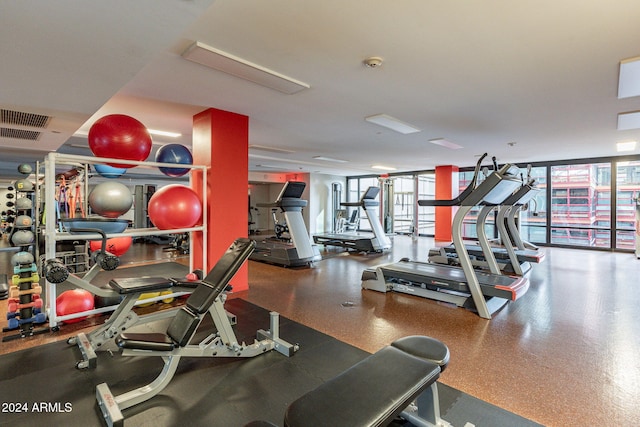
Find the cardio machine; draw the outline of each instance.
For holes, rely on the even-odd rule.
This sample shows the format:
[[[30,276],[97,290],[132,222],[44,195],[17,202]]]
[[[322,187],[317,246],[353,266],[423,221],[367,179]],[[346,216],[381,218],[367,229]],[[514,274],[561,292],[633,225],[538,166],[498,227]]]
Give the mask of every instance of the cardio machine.
[[[307,206],[307,201],[301,198],[306,186],[305,182],[289,181],[284,185],[275,201],[271,203],[259,203],[255,206],[262,208],[275,208],[281,211],[285,219],[284,223],[276,222],[276,226],[280,236],[264,237],[259,239],[254,237],[256,247],[250,258],[252,260],[270,263],[283,266],[309,266],[315,261],[321,260],[321,256],[316,245],[312,244],[302,216],[302,208]],[[281,238],[286,231],[287,239]]]
[[[341,203],[341,206],[359,208],[363,209],[371,226],[373,233],[334,233],[314,235],[313,238],[315,243],[327,246],[334,246],[346,248],[358,252],[362,252],[371,253],[388,251],[392,246],[391,241],[387,235],[385,234],[379,219],[375,213],[374,208],[379,206],[379,202],[375,200],[380,191],[379,187],[371,186],[361,195],[359,202],[349,202]]]
[[[525,294],[529,286],[528,278],[522,277],[514,277],[478,271],[474,268],[464,243],[462,233],[463,218],[473,207],[484,204],[499,205],[521,186],[517,166],[508,164],[496,169],[477,185],[480,166],[486,154],[479,159],[471,184],[458,196],[450,200],[423,200],[418,203],[424,206],[459,206],[452,223],[453,243],[460,259],[460,267],[413,261],[405,258],[399,262],[366,269],[362,275],[362,288],[383,292],[392,291],[405,293],[450,303],[477,312],[480,317],[491,320],[492,314],[511,301],[515,300]],[[485,256],[492,257],[492,253]]]
[[[531,263],[541,263],[544,258],[544,252],[535,250],[526,249],[521,245],[514,243],[520,239],[518,228],[515,223],[515,217],[539,192],[535,179],[531,179],[529,173],[526,181],[522,180],[522,185],[498,206],[488,204],[484,205],[478,214],[476,224],[477,244],[466,244],[465,246],[471,258],[472,264],[477,268],[489,271],[494,274],[513,274],[521,276],[527,273],[531,268]],[[459,265],[459,258],[454,244],[431,249],[429,253],[429,262],[453,265]],[[497,208],[496,226],[499,238],[496,242],[490,241],[486,234],[485,227],[487,216]],[[489,252],[493,256],[486,256]]]

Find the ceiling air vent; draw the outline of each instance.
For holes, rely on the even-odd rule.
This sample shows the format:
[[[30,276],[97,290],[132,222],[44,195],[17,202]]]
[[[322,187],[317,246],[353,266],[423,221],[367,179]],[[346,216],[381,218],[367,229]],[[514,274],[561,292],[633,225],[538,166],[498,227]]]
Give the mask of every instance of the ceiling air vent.
[[[0,109],[0,124],[15,125],[36,128],[45,128],[51,119],[51,117],[44,115],[10,110],[4,109]]]
[[[40,138],[41,132],[25,130],[8,128],[0,127],[0,137],[5,138],[18,139],[23,140],[36,141]]]

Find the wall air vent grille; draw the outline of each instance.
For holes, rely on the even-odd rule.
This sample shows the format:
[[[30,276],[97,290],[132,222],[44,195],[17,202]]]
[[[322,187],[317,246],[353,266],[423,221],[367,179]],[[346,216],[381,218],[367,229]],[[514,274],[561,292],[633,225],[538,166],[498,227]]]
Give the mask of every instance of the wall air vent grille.
[[[41,132],[26,130],[0,127],[0,137],[2,138],[19,139],[21,140],[38,141],[42,133]]]
[[[46,128],[52,118],[49,116],[38,114],[23,112],[5,109],[0,109],[0,124],[14,125],[35,128]]]

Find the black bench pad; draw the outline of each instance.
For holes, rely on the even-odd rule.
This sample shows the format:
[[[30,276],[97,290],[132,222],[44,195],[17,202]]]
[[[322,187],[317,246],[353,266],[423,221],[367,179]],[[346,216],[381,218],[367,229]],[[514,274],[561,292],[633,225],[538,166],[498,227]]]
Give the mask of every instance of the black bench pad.
[[[284,422],[285,427],[299,427],[303,426],[326,427],[344,426],[357,427],[385,426],[395,418],[423,391],[438,379],[441,370],[438,364],[410,354],[395,346],[391,345],[382,349],[296,400],[287,409]]]
[[[442,373],[448,364],[450,356],[448,347],[440,341],[434,338],[423,336],[408,336],[395,341],[390,345],[412,355],[432,362],[440,366]]]
[[[167,289],[172,287],[174,282],[170,279],[159,277],[143,277],[141,278],[129,278],[113,279],[109,281],[109,285],[115,290],[122,294],[156,291]]]

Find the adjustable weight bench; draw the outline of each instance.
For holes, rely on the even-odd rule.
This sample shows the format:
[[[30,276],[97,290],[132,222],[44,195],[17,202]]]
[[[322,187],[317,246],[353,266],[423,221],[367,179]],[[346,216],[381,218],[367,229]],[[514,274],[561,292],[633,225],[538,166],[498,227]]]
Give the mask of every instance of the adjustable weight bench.
[[[183,280],[173,278],[153,277],[113,279],[108,282],[111,289],[103,290],[113,296],[117,296],[122,298],[116,309],[104,323],[89,333],[80,333],[76,336],[70,338],[66,341],[72,345],[77,344],[81,352],[82,358],[76,365],[77,369],[95,368],[97,361],[96,350],[118,350],[113,343],[116,336],[135,325],[152,322],[176,315],[176,309],[167,309],[139,316],[133,309],[144,293],[169,291],[174,295],[183,295],[193,292],[199,282]],[[166,296],[161,296],[153,299],[166,298]]]
[[[416,426],[451,426],[440,415],[436,380],[449,362],[449,351],[447,346],[438,340],[424,336],[409,336],[400,339],[364,359],[350,368],[294,401],[287,408],[284,419],[284,427],[331,427],[338,426],[361,427],[386,426],[399,416]],[[253,421],[244,427],[259,427],[276,426],[267,421]]]
[[[257,339],[250,345],[238,342],[228,317],[224,309],[224,291],[232,278],[254,249],[256,243],[248,239],[238,239],[229,248],[204,279],[198,283],[196,288],[173,318],[165,333],[122,333],[116,339],[116,343],[122,350],[122,356],[162,357],[164,361],[163,369],[153,382],[115,397],[105,382],[96,386],[96,399],[108,426],[123,426],[124,418],[121,411],[148,400],[163,390],[173,378],[181,357],[236,357],[249,358],[275,350],[289,357],[299,348],[279,338],[279,313],[270,312],[270,330],[257,330]],[[197,343],[193,343],[196,332],[206,312],[213,318],[216,332],[209,335]]]
[[[103,324],[89,333],[81,333],[68,339],[67,343],[71,345],[78,345],[82,356],[81,360],[75,364],[78,369],[95,368],[97,361],[96,350],[117,350],[113,340],[118,334],[138,324],[151,322],[170,317],[175,314],[176,310],[162,310],[139,317],[133,310],[143,293],[168,291],[174,296],[181,296],[191,293],[198,283],[184,280],[153,277],[114,279],[109,282],[109,287],[100,287],[91,282],[101,270],[111,271],[119,267],[119,258],[106,251],[106,234],[102,229],[86,228],[70,228],[70,233],[96,233],[102,235],[102,243],[99,251],[94,254],[94,265],[81,277],[71,273],[60,259],[56,258],[48,259],[43,266],[42,276],[52,283],[68,283],[78,288],[84,289],[99,297],[120,301],[115,310]],[[114,307],[106,307],[101,309],[91,310],[95,313],[108,311]],[[144,300],[150,302],[167,297],[163,296]]]

